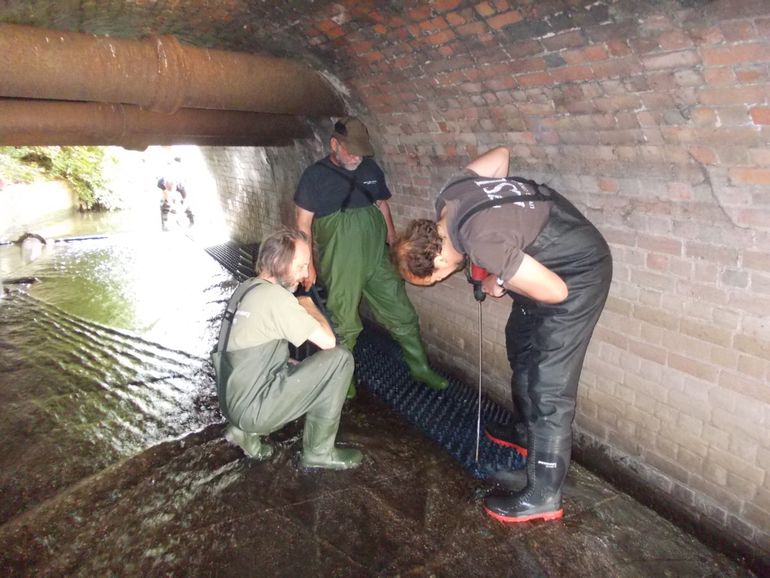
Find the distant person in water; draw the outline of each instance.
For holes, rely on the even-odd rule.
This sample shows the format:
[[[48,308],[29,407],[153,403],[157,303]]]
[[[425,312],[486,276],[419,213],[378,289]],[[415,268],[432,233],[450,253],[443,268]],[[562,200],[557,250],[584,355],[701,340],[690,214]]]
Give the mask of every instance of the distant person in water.
[[[190,206],[187,192],[183,184],[172,176],[162,177],[157,181],[157,186],[161,191],[160,207],[162,230],[169,231],[169,216],[173,215],[174,219],[178,213],[185,212],[190,226],[193,226],[195,221],[193,212]]]

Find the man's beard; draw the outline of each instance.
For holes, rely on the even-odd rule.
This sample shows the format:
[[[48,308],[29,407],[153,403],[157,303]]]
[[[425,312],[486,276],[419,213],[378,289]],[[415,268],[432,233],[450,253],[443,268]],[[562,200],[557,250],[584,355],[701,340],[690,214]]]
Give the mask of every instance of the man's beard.
[[[300,282],[282,277],[278,279],[278,284],[289,291],[293,293],[297,288]]]
[[[353,163],[341,163],[344,168],[349,171],[353,171],[357,169],[360,165],[362,161],[360,160]]]

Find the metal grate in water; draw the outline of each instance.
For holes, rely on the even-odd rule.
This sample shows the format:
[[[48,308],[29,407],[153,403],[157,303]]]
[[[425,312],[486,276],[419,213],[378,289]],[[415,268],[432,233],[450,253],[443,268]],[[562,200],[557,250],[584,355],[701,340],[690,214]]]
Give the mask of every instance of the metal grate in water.
[[[238,281],[242,281],[246,279],[254,276],[254,265],[258,251],[259,244],[241,244],[231,240],[226,243],[205,248],[206,252],[208,253],[228,270],[235,275]]]
[[[448,389],[438,392],[412,380],[399,346],[382,329],[366,323],[354,352],[358,383],[384,402],[431,439],[443,447],[476,478],[484,478],[497,471],[523,468],[526,460],[514,451],[492,443],[482,434],[479,450],[479,464],[475,460],[476,426],[478,407],[477,389],[452,378]],[[254,275],[254,264],[259,244],[245,245],[230,241],[224,244],[206,248],[207,252],[242,281]],[[512,416],[507,409],[482,396],[481,407],[482,427],[487,421],[511,422]]]

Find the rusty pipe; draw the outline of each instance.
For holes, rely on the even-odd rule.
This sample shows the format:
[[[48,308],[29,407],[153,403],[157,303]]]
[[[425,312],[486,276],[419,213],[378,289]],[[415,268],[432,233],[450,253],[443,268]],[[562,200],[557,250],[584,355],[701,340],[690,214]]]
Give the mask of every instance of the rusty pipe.
[[[184,109],[172,114],[149,112],[135,106],[118,104],[82,103],[5,99],[0,99],[0,145],[9,146],[48,145],[108,145],[137,140],[151,144],[170,144],[215,142],[224,145],[249,143],[253,146],[270,146],[274,143],[288,143],[294,138],[303,138],[310,134],[307,125],[296,116],[234,111],[218,111],[198,109]]]
[[[54,135],[47,133],[30,133],[17,139],[13,146],[120,146],[134,150],[143,150],[150,146],[188,145],[226,147],[280,147],[292,145],[293,140],[281,137],[226,139],[215,137],[199,137],[184,135],[162,134],[149,134],[136,137],[128,135],[119,139],[106,140],[99,136],[68,133],[58,133]]]
[[[230,52],[182,45],[172,36],[151,37],[141,40],[123,39],[0,23],[0,95],[5,97],[132,104],[157,112],[171,113],[183,108],[233,110],[313,116],[331,116],[344,114],[344,105],[336,92],[323,77],[300,62],[269,56]]]

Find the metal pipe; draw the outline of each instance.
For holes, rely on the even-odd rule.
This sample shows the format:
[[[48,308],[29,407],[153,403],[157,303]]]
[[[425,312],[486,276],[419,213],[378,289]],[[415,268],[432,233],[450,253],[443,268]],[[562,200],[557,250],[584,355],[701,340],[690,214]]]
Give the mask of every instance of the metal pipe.
[[[336,92],[325,79],[302,63],[275,57],[183,46],[173,36],[151,37],[141,40],[101,37],[80,33],[59,31],[9,24],[0,24],[0,96],[6,97],[133,104],[157,112],[171,113],[183,108],[234,110],[312,116],[344,114],[344,104]]]
[[[310,134],[309,128],[300,118],[288,115],[231,111],[219,111],[196,109],[182,109],[172,114],[149,112],[135,106],[116,104],[81,103],[0,99],[0,146],[54,145],[108,145],[129,142],[144,142],[148,144],[209,144],[241,146],[273,146],[290,143],[293,138],[304,138]]]
[[[150,146],[191,145],[225,147],[282,147],[292,145],[292,140],[283,138],[261,139],[224,139],[213,137],[191,137],[183,135],[154,134],[144,135],[140,138],[128,136],[117,140],[113,139],[109,140],[92,136],[79,134],[46,134],[34,133],[19,139],[11,146],[121,146],[126,149],[137,150],[143,150]]]

